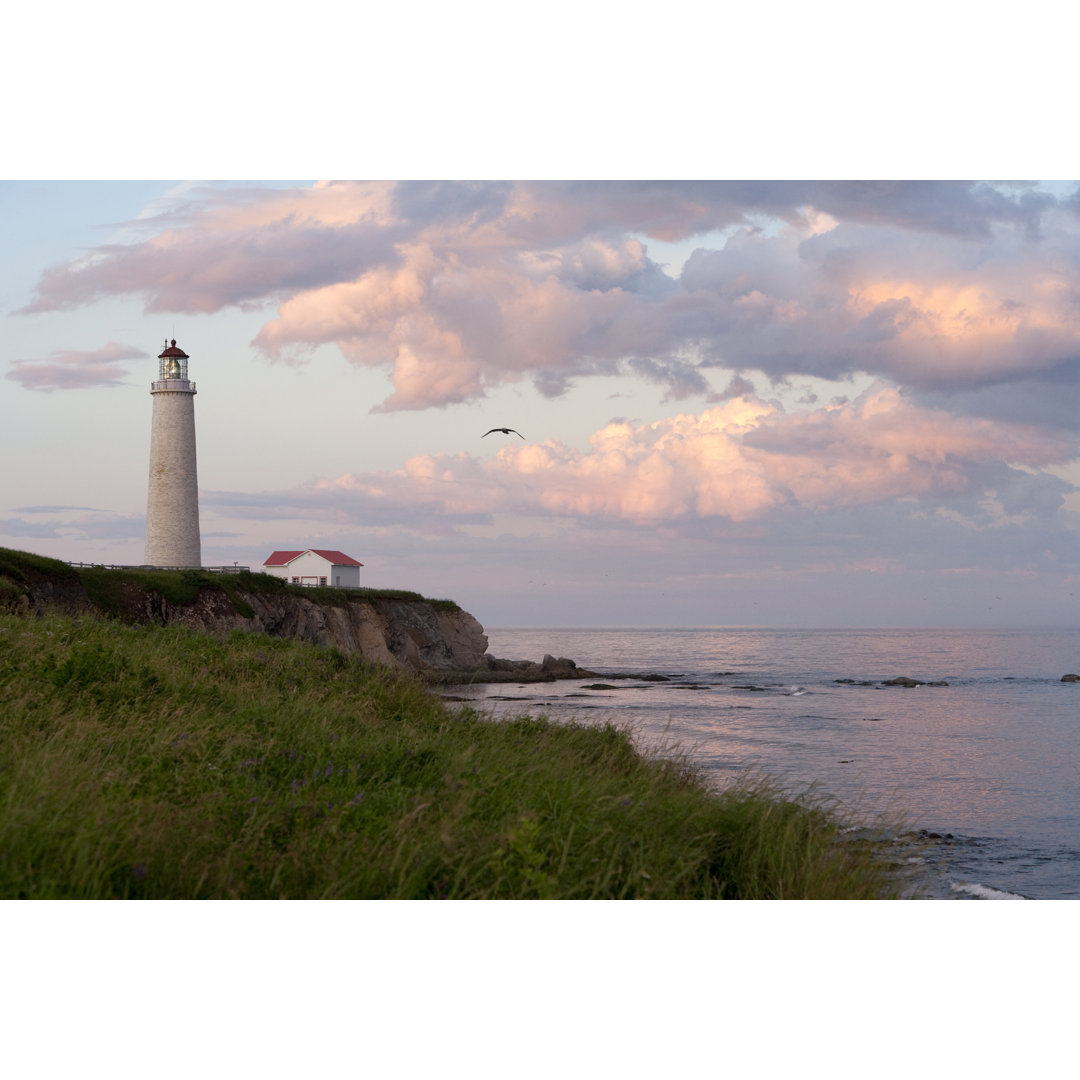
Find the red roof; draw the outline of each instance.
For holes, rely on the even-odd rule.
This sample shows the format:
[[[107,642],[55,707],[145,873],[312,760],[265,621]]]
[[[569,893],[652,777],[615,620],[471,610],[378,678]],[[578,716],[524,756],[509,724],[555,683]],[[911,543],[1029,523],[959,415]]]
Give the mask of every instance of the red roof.
[[[177,347],[175,338],[171,342],[171,347],[166,346],[158,358],[170,357],[189,358],[189,356]]]
[[[360,562],[340,551],[321,549],[306,549],[302,550],[294,550],[274,551],[263,565],[268,566],[285,566],[309,551],[323,558],[334,565],[355,566],[364,566]]]

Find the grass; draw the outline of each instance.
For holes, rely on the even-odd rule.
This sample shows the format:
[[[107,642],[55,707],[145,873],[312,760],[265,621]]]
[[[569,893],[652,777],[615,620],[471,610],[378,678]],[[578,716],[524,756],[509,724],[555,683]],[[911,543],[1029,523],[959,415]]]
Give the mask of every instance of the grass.
[[[242,616],[250,618],[255,614],[246,598],[251,595],[288,595],[301,596],[315,604],[341,607],[353,602],[388,600],[424,601],[441,610],[459,610],[458,604],[449,600],[428,600],[418,593],[394,589],[311,587],[293,585],[271,575],[246,571],[234,574],[218,574],[195,569],[182,570],[126,569],[122,570],[100,567],[91,567],[77,570],[90,599],[103,613],[122,616],[131,609],[130,599],[134,592],[141,594],[156,592],[175,605],[192,604],[203,590],[224,592]]]
[[[239,631],[223,640],[177,628],[55,615],[31,619],[0,611],[0,898],[869,898],[901,895],[907,887],[895,862],[875,846],[844,842],[845,822],[823,803],[790,799],[762,781],[716,794],[706,788],[691,762],[675,754],[659,761],[640,754],[625,731],[524,717],[499,723],[475,712],[453,710],[414,679],[328,650]]]
[[[25,580],[28,572],[75,580],[78,576],[76,570],[63,561],[22,551],[0,547],[0,575],[20,581]]]
[[[145,568],[72,567],[58,560],[12,549],[0,548],[0,607],[7,606],[21,591],[18,584],[43,576],[68,584],[81,583],[92,604],[104,614],[130,621],[142,621],[145,617],[145,599],[148,594],[158,594],[171,604],[186,605],[195,602],[204,590],[224,593],[241,616],[251,618],[255,613],[247,598],[253,595],[298,595],[319,605],[342,607],[350,603],[402,600],[424,602],[441,611],[455,612],[461,609],[454,600],[425,598],[419,593],[398,589],[311,587],[294,585],[272,575],[247,571],[231,574],[212,573],[199,569],[178,570]]]

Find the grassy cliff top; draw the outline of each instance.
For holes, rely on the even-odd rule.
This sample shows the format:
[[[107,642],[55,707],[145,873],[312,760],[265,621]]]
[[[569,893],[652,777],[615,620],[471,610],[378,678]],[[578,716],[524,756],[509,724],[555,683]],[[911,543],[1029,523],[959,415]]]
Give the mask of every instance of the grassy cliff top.
[[[132,599],[142,593],[156,592],[173,604],[192,604],[204,589],[226,593],[240,614],[249,617],[253,613],[243,597],[252,594],[295,595],[321,605],[342,606],[352,602],[393,600],[425,602],[440,610],[461,610],[455,601],[443,599],[429,599],[412,591],[393,589],[310,587],[293,585],[273,575],[245,571],[234,574],[211,573],[203,570],[162,570],[147,568],[72,567],[66,562],[22,551],[0,548],[0,579],[26,584],[47,579],[55,581],[60,587],[81,585],[90,601],[105,614],[126,618],[142,607]]]
[[[821,801],[787,798],[763,783],[712,793],[681,753],[655,750],[643,755],[621,729],[524,717],[499,723],[468,709],[453,710],[414,679],[314,646],[238,632],[224,640],[175,627],[131,625],[90,615],[28,617],[5,611],[0,596],[0,898],[866,898],[894,895],[903,887],[896,864],[876,847],[845,839],[845,825]]]

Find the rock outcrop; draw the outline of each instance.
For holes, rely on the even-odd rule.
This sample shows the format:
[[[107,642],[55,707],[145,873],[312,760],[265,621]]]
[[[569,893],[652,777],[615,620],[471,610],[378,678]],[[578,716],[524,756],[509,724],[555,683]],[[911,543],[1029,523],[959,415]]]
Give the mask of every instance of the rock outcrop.
[[[480,665],[473,669],[432,673],[430,679],[445,685],[466,682],[516,682],[521,683],[554,681],[560,679],[596,678],[598,673],[578,667],[573,660],[545,655],[541,662],[500,659],[485,654]]]
[[[912,688],[920,686],[939,687],[946,687],[949,685],[947,681],[940,680],[928,682],[911,678],[906,676],[899,676],[893,679],[883,681],[881,685],[886,686],[899,686],[908,688]],[[838,682],[852,682],[852,680],[835,680]]]
[[[422,672],[486,672],[494,659],[487,656],[487,637],[475,617],[451,604],[415,599],[380,597],[337,598],[333,603],[318,602],[291,590],[271,591],[203,586],[189,602],[176,602],[141,581],[120,573],[110,581],[109,602],[105,605],[90,594],[78,573],[65,567],[56,571],[21,568],[17,574],[0,574],[3,587],[0,606],[28,614],[41,614],[50,609],[75,615],[102,612],[130,621],[182,626],[206,633],[225,634],[235,630],[255,632],[336,648],[347,654],[357,654],[374,663]]]
[[[384,599],[357,600],[335,605],[321,604],[293,594],[241,594],[254,613],[249,617],[239,613],[225,594],[205,592],[191,605],[171,605],[161,599],[157,615],[162,624],[179,624],[203,631],[220,633],[238,629],[335,648],[345,654],[357,654],[374,663],[408,668],[417,671],[475,671],[486,667],[487,638],[480,623],[466,611],[438,609],[426,600]]]

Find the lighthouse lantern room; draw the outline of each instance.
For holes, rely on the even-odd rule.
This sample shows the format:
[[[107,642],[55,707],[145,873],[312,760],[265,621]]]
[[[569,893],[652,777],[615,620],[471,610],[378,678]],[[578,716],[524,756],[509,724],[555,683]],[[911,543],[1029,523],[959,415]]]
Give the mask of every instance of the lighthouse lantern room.
[[[166,342],[166,346],[159,356],[159,372],[158,383],[165,383],[174,382],[179,380],[188,381],[188,355],[178,348],[174,338],[170,343]],[[156,385],[151,390],[162,389],[186,389],[188,388],[160,386]],[[190,388],[194,393],[194,384]]]

